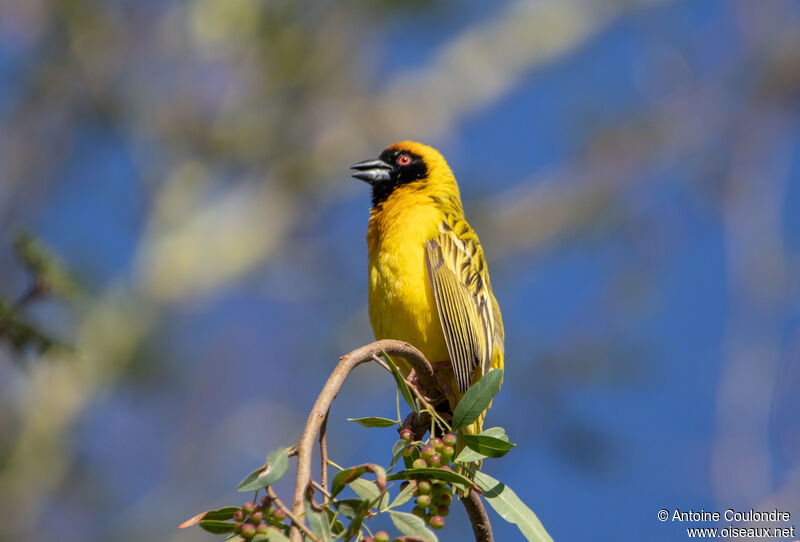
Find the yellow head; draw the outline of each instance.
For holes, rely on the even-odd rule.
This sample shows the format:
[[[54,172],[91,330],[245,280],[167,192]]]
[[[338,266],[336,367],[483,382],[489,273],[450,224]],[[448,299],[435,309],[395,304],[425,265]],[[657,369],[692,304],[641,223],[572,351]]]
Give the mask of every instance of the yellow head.
[[[433,195],[452,200],[460,206],[459,192],[454,176],[442,155],[435,148],[413,141],[402,141],[389,146],[381,152],[378,159],[363,161],[351,167],[358,171],[352,176],[365,181],[372,185],[372,202],[373,208],[379,207],[393,194],[409,190],[422,190]]]

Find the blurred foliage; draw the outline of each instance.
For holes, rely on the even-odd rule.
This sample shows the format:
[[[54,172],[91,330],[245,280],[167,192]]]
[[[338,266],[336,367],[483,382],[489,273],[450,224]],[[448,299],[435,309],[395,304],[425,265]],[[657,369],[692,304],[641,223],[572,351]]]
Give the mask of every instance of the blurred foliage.
[[[0,338],[9,344],[15,351],[20,352],[28,348],[34,348],[40,352],[44,352],[55,344],[55,341],[34,326],[24,321],[19,311],[0,298]]]
[[[30,292],[27,296],[53,295],[60,298],[73,299],[79,294],[80,289],[74,278],[67,272],[63,266],[53,255],[48,253],[28,232],[19,232],[15,235],[14,242],[15,254],[19,261],[31,275],[33,282]]]
[[[76,282],[54,256],[50,254],[27,232],[18,232],[14,239],[14,252],[19,262],[30,274],[30,286],[13,304],[0,297],[0,340],[5,341],[18,355],[31,349],[42,354],[54,346],[65,347],[61,343],[35,325],[27,321],[23,313],[25,308],[33,302],[45,298],[54,298],[70,299],[75,297],[80,290]]]

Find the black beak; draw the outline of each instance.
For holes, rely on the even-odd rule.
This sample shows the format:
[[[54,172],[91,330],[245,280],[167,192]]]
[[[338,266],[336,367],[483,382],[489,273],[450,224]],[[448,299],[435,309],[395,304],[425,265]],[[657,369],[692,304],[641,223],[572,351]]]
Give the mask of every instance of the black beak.
[[[373,159],[360,162],[350,167],[359,172],[352,175],[353,177],[367,182],[371,184],[390,180],[393,169],[392,165],[379,159]]]

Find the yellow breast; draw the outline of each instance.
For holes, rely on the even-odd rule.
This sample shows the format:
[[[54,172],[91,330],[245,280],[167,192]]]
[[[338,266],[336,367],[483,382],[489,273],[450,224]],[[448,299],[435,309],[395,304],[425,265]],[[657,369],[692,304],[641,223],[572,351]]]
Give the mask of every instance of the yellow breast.
[[[429,282],[425,260],[425,243],[436,235],[442,219],[442,213],[427,195],[410,187],[404,187],[397,190],[371,215],[367,238],[369,250],[369,310],[371,323],[377,339],[396,339],[406,341],[415,346],[432,362],[448,360],[449,358],[433,292]]]

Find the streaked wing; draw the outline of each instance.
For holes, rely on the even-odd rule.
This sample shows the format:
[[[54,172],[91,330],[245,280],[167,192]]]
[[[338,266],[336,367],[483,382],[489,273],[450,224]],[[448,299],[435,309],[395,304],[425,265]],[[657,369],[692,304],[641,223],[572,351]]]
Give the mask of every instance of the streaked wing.
[[[489,370],[497,337],[502,346],[502,324],[495,318],[496,302],[491,294],[486,266],[478,238],[466,222],[462,220],[454,221],[452,227],[447,219],[441,227],[439,235],[426,243],[426,260],[428,272],[453,369],[460,390],[462,394],[470,387],[473,371],[480,365],[483,375]]]

